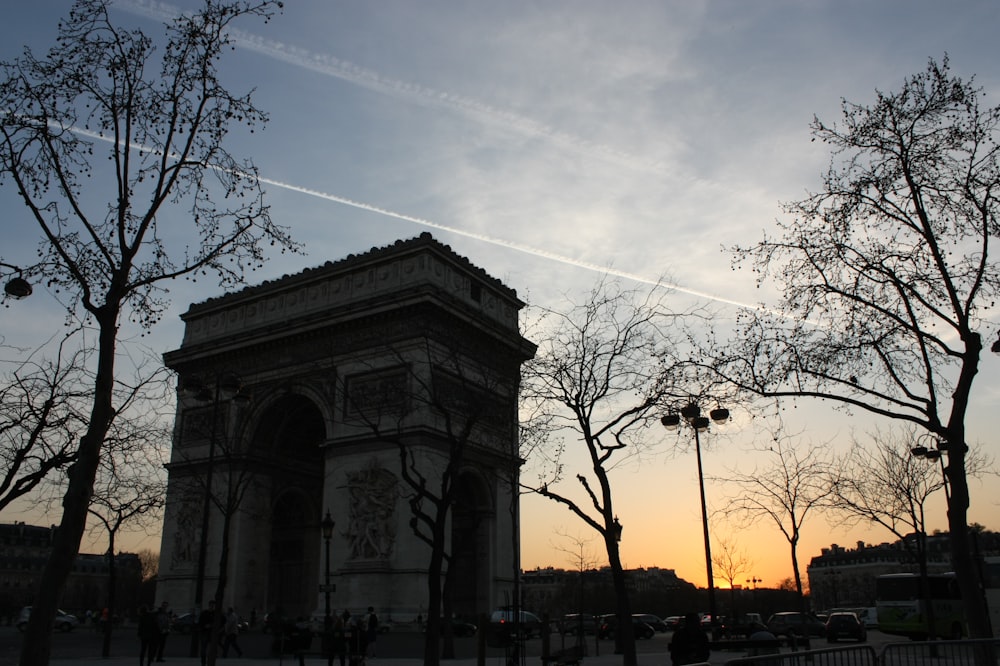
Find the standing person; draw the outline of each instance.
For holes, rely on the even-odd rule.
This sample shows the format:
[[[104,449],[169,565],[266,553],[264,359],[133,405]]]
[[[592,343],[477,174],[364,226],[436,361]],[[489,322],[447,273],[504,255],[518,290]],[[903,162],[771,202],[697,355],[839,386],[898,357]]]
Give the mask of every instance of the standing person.
[[[158,639],[156,647],[156,662],[165,662],[164,656],[165,646],[167,638],[170,632],[171,616],[168,603],[163,601],[157,611],[156,617],[158,628]]]
[[[369,606],[365,621],[366,655],[373,658],[376,657],[376,642],[378,630],[378,618],[372,606]]]
[[[673,666],[679,666],[707,661],[710,653],[708,637],[701,625],[700,619],[697,613],[687,613],[683,625],[675,631],[670,644],[669,649]]]
[[[213,630],[217,622],[216,604],[214,600],[210,600],[208,608],[201,611],[198,620],[198,628],[201,643],[200,662],[202,666],[206,666],[209,646],[212,636]]]
[[[138,630],[138,635],[140,643],[139,656],[139,662],[140,666],[150,666],[154,660],[157,646],[159,642],[159,628],[157,622],[156,614],[145,606],[139,607]]]
[[[236,650],[237,656],[242,657],[243,653],[238,643],[239,627],[239,617],[234,608],[230,606],[225,617],[224,630],[224,640],[222,648],[222,655],[224,658],[228,656],[228,652],[231,647]]]
[[[345,666],[347,649],[346,630],[346,626],[345,622],[349,619],[349,613],[345,610],[343,615],[335,615],[333,620],[331,650],[328,660],[328,666],[333,666],[333,661],[334,657],[338,658],[340,666]]]

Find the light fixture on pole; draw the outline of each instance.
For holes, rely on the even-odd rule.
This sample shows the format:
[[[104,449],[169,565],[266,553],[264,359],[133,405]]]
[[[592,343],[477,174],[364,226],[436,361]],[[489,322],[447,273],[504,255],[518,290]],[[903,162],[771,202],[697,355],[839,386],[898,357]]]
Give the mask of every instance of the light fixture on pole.
[[[922,523],[917,531],[918,566],[921,586],[921,596],[925,609],[924,615],[927,625],[927,640],[931,641],[935,640],[936,626],[934,611],[934,605],[930,597],[927,556],[927,540],[925,527]],[[918,444],[910,449],[911,455],[915,458],[919,458],[932,463],[936,461],[940,464],[946,501],[946,509],[949,515],[951,511],[951,501],[946,468],[944,464],[943,455],[948,449],[947,443],[941,440],[936,440],[936,448],[930,448],[920,443],[918,438]],[[936,651],[936,647],[931,646],[932,653]],[[926,437],[930,435],[922,435]]]
[[[729,419],[729,409],[718,407],[710,411],[709,417],[702,416],[700,407],[695,402],[690,402],[680,409],[680,415],[673,413],[668,413],[661,418],[661,424],[668,429],[678,427],[682,421],[688,424],[692,429],[694,434],[700,495],[707,580],[710,620],[714,631],[717,627],[718,618],[716,604],[706,497],[704,483],[704,478],[700,442],[700,433],[708,430],[711,420],[721,424]]]
[[[31,284],[22,277],[22,269],[14,265],[0,262],[0,266],[6,267],[11,269],[17,273],[16,277],[12,278],[5,283],[4,290],[6,295],[19,300],[27,297],[31,295],[33,291]]]
[[[332,628],[331,607],[330,559],[330,549],[331,539],[334,531],[335,523],[331,516],[329,509],[327,509],[326,514],[321,524],[322,533],[325,543],[325,574],[324,597],[324,629],[328,631]]]
[[[212,497],[212,484],[214,473],[215,451],[218,432],[219,408],[223,398],[236,400],[240,396],[241,384],[238,376],[232,373],[219,373],[212,385],[204,384],[199,378],[191,376],[184,379],[181,389],[199,402],[212,402],[209,447],[205,471],[203,504],[194,598],[194,612],[199,614],[203,607],[207,557],[207,547]],[[198,632],[192,631],[191,656],[198,656],[199,649]]]
[[[614,534],[616,542],[621,542],[623,527],[619,520],[617,516],[615,516],[613,523]]]

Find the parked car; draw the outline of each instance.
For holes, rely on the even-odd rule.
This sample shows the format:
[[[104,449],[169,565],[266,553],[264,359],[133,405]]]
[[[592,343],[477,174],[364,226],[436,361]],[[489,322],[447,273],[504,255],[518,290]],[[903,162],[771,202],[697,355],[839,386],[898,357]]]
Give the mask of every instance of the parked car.
[[[452,618],[451,621],[452,635],[455,637],[471,637],[476,635],[478,629],[476,625],[471,623]],[[441,626],[443,628],[448,620],[441,618]],[[426,627],[422,630],[426,632]]]
[[[772,615],[767,622],[767,629],[777,637],[824,637],[826,633],[825,625],[813,615],[799,612],[780,612]]]
[[[53,624],[53,629],[65,632],[71,631],[80,624],[79,620],[76,616],[57,609]],[[23,632],[26,628],[30,618],[32,606],[26,606],[21,609],[16,626],[18,630]]]
[[[673,631],[679,628],[683,624],[684,620],[684,616],[673,615],[665,618],[664,621],[667,626],[669,630]]]
[[[197,624],[197,616],[193,613],[184,613],[174,617],[171,623],[171,630],[176,633],[185,634],[190,634]]]
[[[866,628],[878,628],[878,615],[876,607],[865,607],[867,608],[862,608],[857,611],[858,618]]]
[[[595,632],[595,625],[598,624],[599,618],[591,615],[567,614],[560,621],[558,627],[560,633],[564,635],[570,635],[575,636],[579,634],[582,626],[582,633],[593,635]]]
[[[841,638],[847,638],[862,642],[866,641],[866,628],[854,612],[834,612],[829,615],[825,626],[827,641],[831,643],[835,642]]]
[[[492,613],[490,620],[492,624],[505,626],[512,632],[519,630],[524,636],[528,638],[541,635],[541,621],[539,617],[533,613],[526,611],[519,611],[519,615],[515,615],[514,611],[508,610],[497,610]]]
[[[768,628],[758,613],[751,612],[742,614],[735,620],[727,620],[725,624],[726,635],[732,637],[739,637],[748,638],[755,633],[761,630],[767,630]]]
[[[471,637],[476,635],[478,629],[476,625],[469,622],[459,620],[452,618],[451,623],[453,636],[458,637]]]
[[[667,631],[668,627],[664,620],[653,614],[633,614],[633,617],[637,618],[651,627],[658,633],[663,633]]]
[[[617,615],[611,614],[602,616],[598,630],[598,638],[603,639],[613,639],[616,633],[618,622]],[[634,616],[632,618],[633,632],[636,639],[651,639],[655,634],[655,630],[649,625]]]

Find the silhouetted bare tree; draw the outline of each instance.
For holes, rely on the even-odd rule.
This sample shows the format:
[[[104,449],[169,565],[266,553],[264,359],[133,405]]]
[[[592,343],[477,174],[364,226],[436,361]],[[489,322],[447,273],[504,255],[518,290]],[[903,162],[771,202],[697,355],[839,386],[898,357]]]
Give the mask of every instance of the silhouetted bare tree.
[[[781,223],[778,235],[735,250],[735,263],[749,263],[764,285],[773,280],[784,293],[780,302],[745,314],[730,344],[712,344],[715,367],[729,380],[749,391],[768,397],[812,397],[912,425],[946,443],[947,472],[952,495],[948,515],[952,553],[972,637],[989,638],[989,623],[968,533],[967,420],[970,399],[984,349],[983,335],[992,335],[998,324],[988,320],[1000,291],[1000,271],[993,246],[1000,234],[998,191],[1000,187],[999,107],[984,108],[985,91],[951,74],[947,57],[905,80],[897,92],[877,92],[872,106],[843,101],[840,124],[812,121],[813,138],[829,145],[834,155],[819,192],[785,206],[792,220]]]
[[[592,289],[587,299],[564,312],[538,308],[541,315],[534,336],[540,345],[535,358],[525,366],[522,410],[545,416],[552,443],[548,450],[536,449],[536,455],[547,456],[547,464],[541,462],[540,482],[529,490],[560,503],[601,536],[607,554],[617,598],[618,631],[615,638],[623,652],[625,666],[635,666],[636,655],[629,599],[619,548],[622,528],[615,511],[610,471],[615,467],[638,459],[649,449],[643,435],[650,424],[658,424],[661,407],[677,394],[669,368],[673,365],[683,316],[669,310],[663,302],[664,292],[654,288],[645,293],[624,289],[617,282],[604,279]],[[566,449],[563,438],[572,440],[587,456],[586,472],[575,474],[576,488],[564,486],[565,472],[562,455]]]
[[[166,41],[158,46],[145,34],[116,25],[109,16],[110,0],[76,0],[67,19],[60,23],[56,46],[42,58],[26,49],[18,59],[0,65],[0,175],[17,190],[40,234],[39,261],[24,270],[25,277],[40,277],[64,296],[70,316],[80,314],[97,328],[90,409],[70,473],[63,513],[41,581],[22,649],[21,666],[46,665],[50,653],[49,628],[85,528],[90,498],[106,435],[119,410],[114,400],[119,329],[124,320],[147,328],[159,320],[167,304],[164,281],[216,274],[224,286],[242,284],[246,272],[262,265],[265,246],[295,249],[286,232],[271,222],[253,163],[236,159],[224,148],[229,131],[240,124],[252,130],[267,120],[248,95],[232,94],[221,82],[217,68],[221,57],[232,46],[231,25],[245,17],[269,19],[281,4],[275,0],[206,0],[199,10],[178,16],[167,28]],[[187,205],[186,213],[171,218],[169,207]]]

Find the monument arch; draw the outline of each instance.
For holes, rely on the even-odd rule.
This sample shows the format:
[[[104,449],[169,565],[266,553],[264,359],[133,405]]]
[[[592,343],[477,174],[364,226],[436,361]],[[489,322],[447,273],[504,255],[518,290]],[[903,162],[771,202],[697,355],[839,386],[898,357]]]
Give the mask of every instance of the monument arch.
[[[328,510],[336,525],[329,544],[332,607],[357,611],[373,604],[387,620],[406,621],[426,612],[428,546],[413,534],[411,505],[413,494],[400,467],[403,452],[416,472],[432,483],[455,471],[447,466],[459,449],[462,463],[454,478],[457,492],[447,529],[448,576],[453,612],[471,617],[489,611],[511,595],[517,562],[516,472],[518,468],[516,399],[521,365],[535,350],[519,333],[518,312],[524,305],[511,290],[425,233],[417,237],[189,307],[182,346],[163,357],[180,378],[161,555],[159,594],[178,610],[194,606],[200,586],[202,603],[213,595],[218,578],[225,514],[212,499],[237,477],[245,482],[241,503],[228,519],[230,551],[224,602],[246,613],[276,612],[293,618],[323,611],[326,546],[319,522]],[[214,400],[199,400],[184,388],[187,378],[216,386]],[[459,442],[450,430],[456,415],[470,420]],[[224,377],[238,377],[239,393],[218,390]]]

